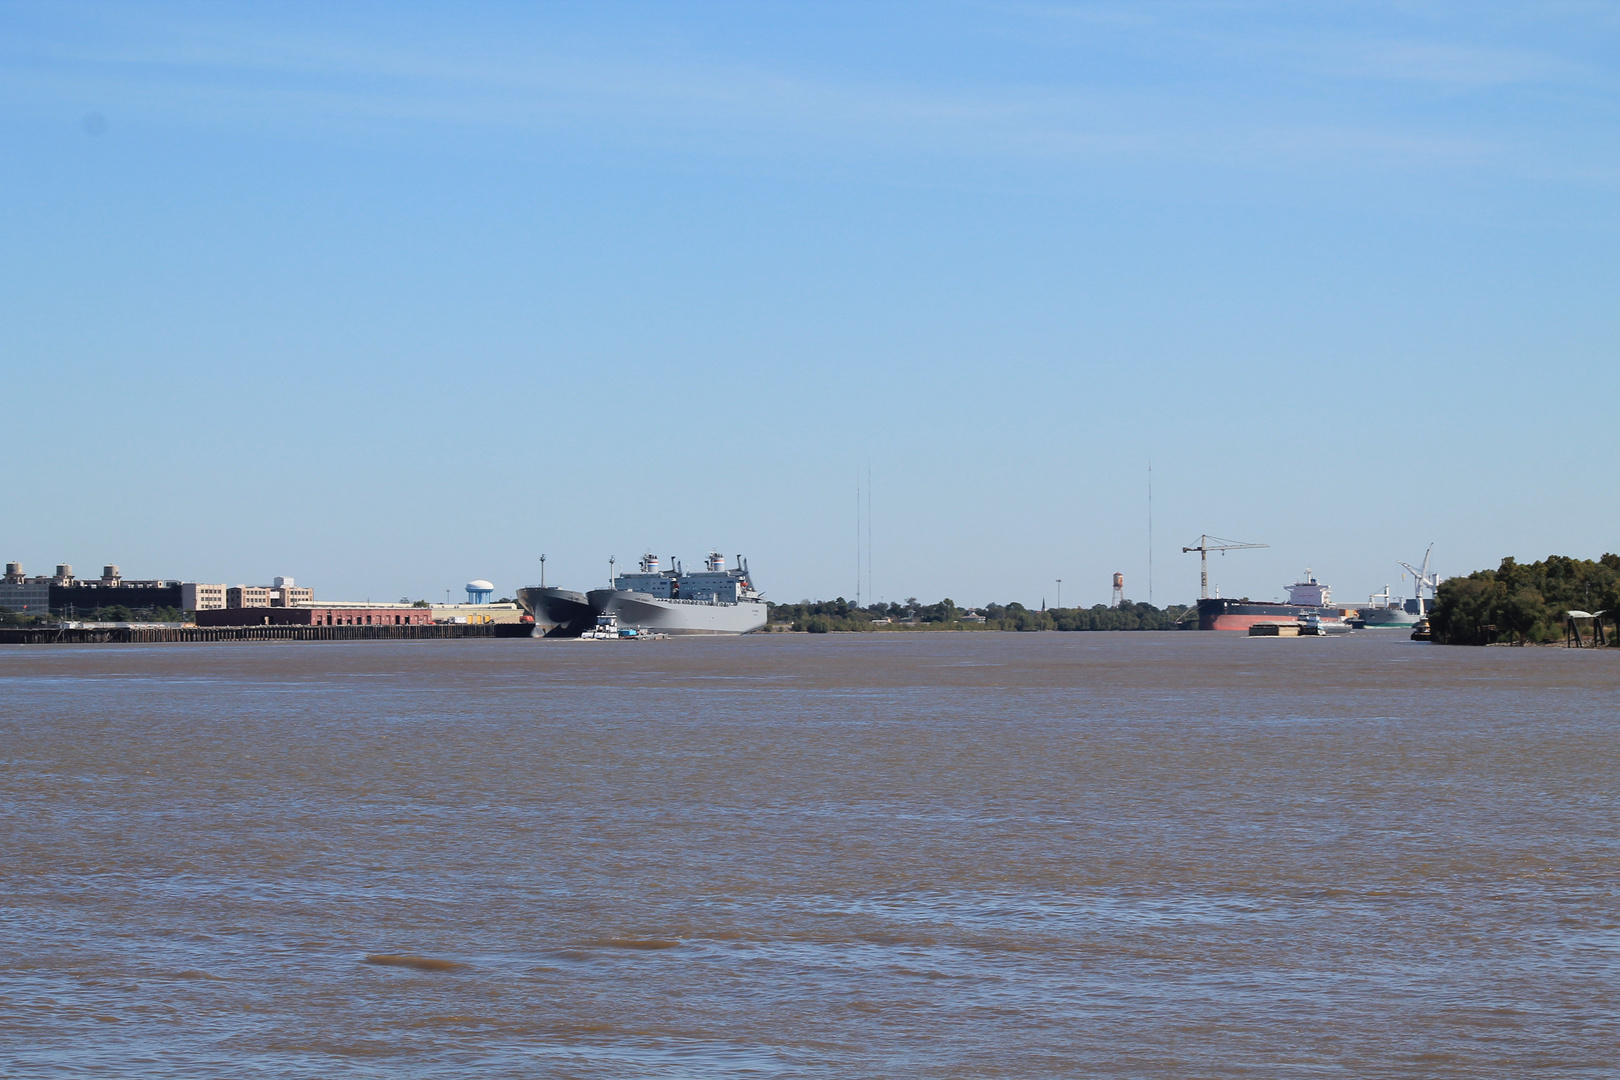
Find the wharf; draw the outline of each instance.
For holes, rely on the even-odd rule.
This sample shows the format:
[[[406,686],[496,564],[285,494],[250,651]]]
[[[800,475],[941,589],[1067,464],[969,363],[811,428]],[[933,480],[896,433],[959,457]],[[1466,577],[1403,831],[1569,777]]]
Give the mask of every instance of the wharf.
[[[262,625],[231,627],[156,627],[0,628],[0,644],[125,644],[255,641],[351,641],[531,637],[533,627],[528,624],[459,624],[455,625],[383,626],[336,626]]]

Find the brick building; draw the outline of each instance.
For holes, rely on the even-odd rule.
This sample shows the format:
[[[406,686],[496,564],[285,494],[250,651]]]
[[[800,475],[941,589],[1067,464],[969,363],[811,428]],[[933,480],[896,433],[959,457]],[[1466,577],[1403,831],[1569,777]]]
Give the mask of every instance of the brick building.
[[[196,611],[197,626],[289,625],[296,626],[339,626],[350,625],[375,626],[434,625],[431,609],[392,605],[388,606],[374,605],[347,606],[336,605],[320,607],[259,607]]]

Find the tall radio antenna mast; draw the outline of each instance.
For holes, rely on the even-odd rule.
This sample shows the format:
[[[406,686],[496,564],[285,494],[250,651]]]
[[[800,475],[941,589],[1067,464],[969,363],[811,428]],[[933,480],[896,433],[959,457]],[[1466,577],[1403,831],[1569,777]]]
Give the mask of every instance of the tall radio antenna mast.
[[[862,565],[862,529],[861,506],[861,488],[859,475],[857,471],[857,481],[855,493],[855,509],[856,557],[856,585],[855,596],[856,606],[860,607],[861,595]]]
[[[1151,458],[1148,462],[1148,585],[1148,602],[1151,607],[1153,603],[1153,535],[1152,490],[1152,475]]]

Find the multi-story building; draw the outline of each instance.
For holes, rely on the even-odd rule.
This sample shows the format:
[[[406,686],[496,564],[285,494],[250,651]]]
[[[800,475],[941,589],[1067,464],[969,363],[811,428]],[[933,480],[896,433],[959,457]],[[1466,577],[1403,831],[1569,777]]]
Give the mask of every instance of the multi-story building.
[[[58,564],[54,576],[24,576],[20,563],[8,563],[4,580],[0,585],[0,607],[31,614],[87,616],[103,608],[119,606],[135,611],[182,607],[182,582],[170,580],[124,580],[117,565],[105,565],[100,579],[76,580],[71,565]]]
[[[27,614],[47,614],[86,617],[100,609],[121,606],[137,612],[168,608],[194,612],[238,608],[292,607],[314,602],[313,589],[296,586],[292,578],[278,577],[268,586],[235,586],[167,580],[124,580],[118,565],[106,564],[99,579],[76,579],[70,564],[58,564],[54,575],[28,577],[19,562],[9,562],[0,583],[0,608]]]
[[[270,608],[271,590],[269,586],[252,586],[238,585],[227,589],[226,607],[231,609],[242,608]]]
[[[227,608],[227,587],[223,584],[185,583],[182,586],[182,609],[190,611],[218,610]]]
[[[239,585],[226,590],[225,608],[289,607],[312,603],[314,599],[312,588],[296,586],[293,578],[277,576],[272,585],[258,586]]]
[[[313,603],[314,597],[312,588],[296,586],[293,578],[279,576],[273,579],[272,606],[292,607],[301,604]]]
[[[24,575],[20,563],[12,562],[6,564],[6,572],[0,586],[0,608],[25,614],[47,614],[49,610],[52,579],[48,577],[29,578]],[[58,570],[72,568],[59,567]]]

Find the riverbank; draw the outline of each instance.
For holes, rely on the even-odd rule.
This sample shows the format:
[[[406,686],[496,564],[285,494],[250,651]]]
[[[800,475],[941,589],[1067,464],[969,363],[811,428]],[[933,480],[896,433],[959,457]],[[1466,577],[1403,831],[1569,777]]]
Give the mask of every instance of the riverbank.
[[[48,627],[0,628],[0,645],[93,644],[135,644],[244,641],[355,641],[529,637],[533,627],[526,624],[484,624],[477,625],[375,626],[272,626],[216,627],[177,626],[173,627]]]

